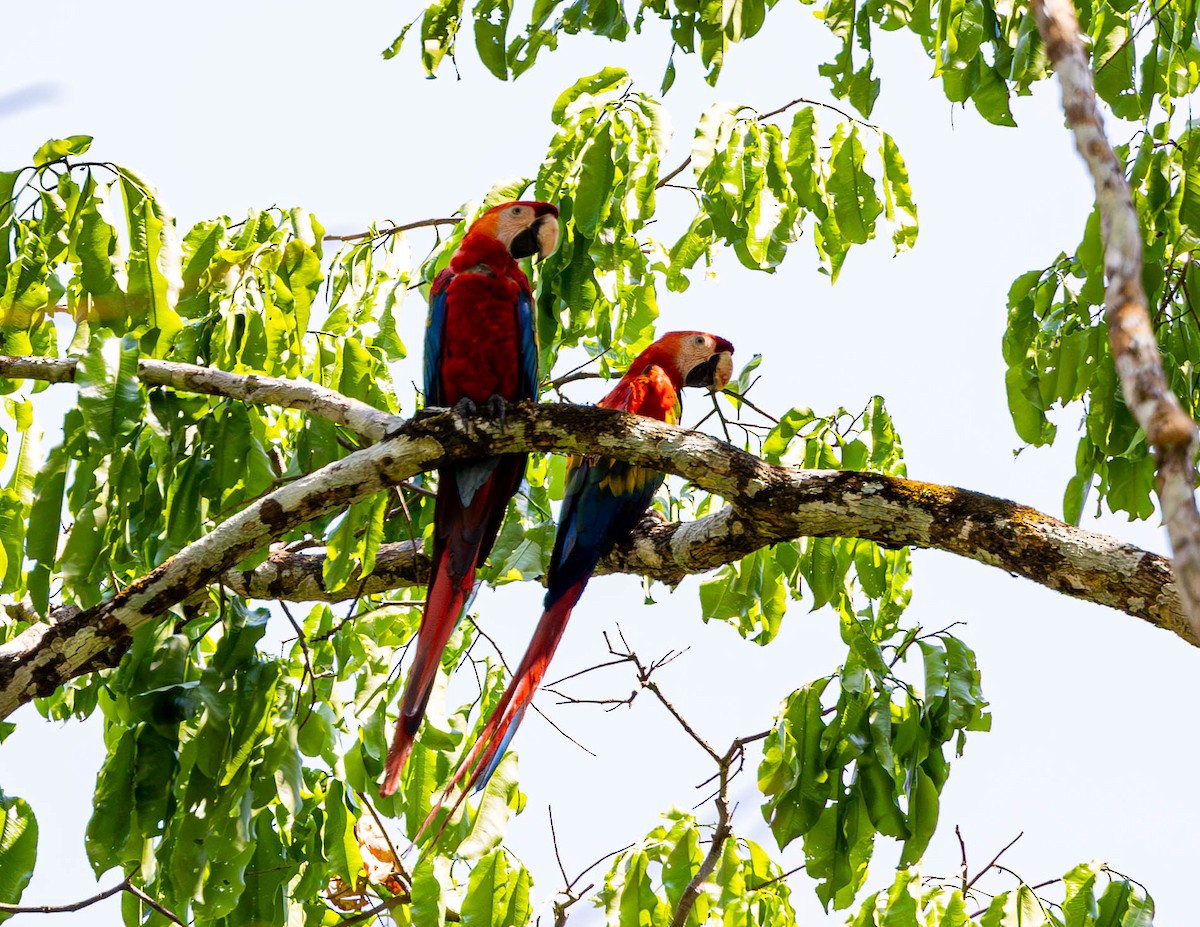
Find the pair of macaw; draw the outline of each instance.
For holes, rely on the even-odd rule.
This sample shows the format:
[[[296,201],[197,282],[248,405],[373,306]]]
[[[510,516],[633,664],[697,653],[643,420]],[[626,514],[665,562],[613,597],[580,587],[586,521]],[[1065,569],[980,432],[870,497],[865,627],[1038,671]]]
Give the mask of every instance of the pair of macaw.
[[[556,247],[559,232],[556,206],[540,202],[511,202],[490,209],[471,226],[448,265],[433,282],[425,345],[426,406],[451,406],[471,412],[480,404],[502,413],[504,402],[537,398],[538,364],[532,290],[517,261],[527,257],[547,258]],[[604,457],[571,458],[555,544],[549,564],[543,614],[520,665],[471,750],[446,787],[446,794],[465,779],[464,792],[483,786],[499,763],[545,673],[571,613],[600,559],[641,521],[664,475]],[[444,648],[472,592],[476,568],[488,555],[525,470],[526,454],[506,454],[440,468],[434,516],[432,572],[412,670],[406,683],[394,739],[386,759],[381,795],[395,792],[427,704]],[[724,388],[731,376],[733,344],[700,331],[668,332],[638,355],[623,378],[598,404],[676,424],[682,387]]]

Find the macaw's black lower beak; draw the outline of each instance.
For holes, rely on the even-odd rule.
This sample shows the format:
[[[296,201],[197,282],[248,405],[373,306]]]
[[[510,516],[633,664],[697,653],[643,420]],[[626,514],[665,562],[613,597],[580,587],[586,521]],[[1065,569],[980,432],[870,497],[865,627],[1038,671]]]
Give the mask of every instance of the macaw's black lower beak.
[[[556,215],[546,214],[538,218],[513,238],[510,247],[510,252],[516,260],[535,256],[540,260],[549,256],[556,248],[558,237],[558,221]]]
[[[720,352],[712,355],[705,361],[689,370],[685,379],[685,386],[695,388],[705,387],[714,392],[723,389],[729,382],[732,372],[732,364],[731,355],[727,352]]]

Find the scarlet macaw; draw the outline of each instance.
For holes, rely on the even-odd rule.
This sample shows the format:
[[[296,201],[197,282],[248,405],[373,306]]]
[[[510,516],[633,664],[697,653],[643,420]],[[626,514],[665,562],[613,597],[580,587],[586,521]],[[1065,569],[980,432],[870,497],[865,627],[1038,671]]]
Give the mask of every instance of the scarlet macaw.
[[[519,666],[473,748],[446,787],[446,794],[469,774],[462,794],[484,786],[498,765],[544,675],[574,607],[599,561],[641,521],[664,477],[654,470],[602,457],[571,458],[555,542],[548,569],[544,611],[527,650]],[[600,407],[631,412],[675,424],[679,416],[679,392],[684,386],[722,390],[731,377],[733,346],[729,341],[703,332],[684,331],[665,334],[638,355],[617,385],[599,403]],[[441,803],[427,819],[428,826]]]
[[[426,406],[453,407],[470,414],[481,403],[502,414],[504,402],[538,398],[538,356],[531,285],[517,262],[529,256],[549,257],[558,243],[558,208],[548,203],[518,201],[492,207],[472,224],[451,260],[432,285],[425,343],[424,372]],[[439,468],[439,487],[435,503],[431,575],[414,661],[404,691],[395,735],[385,763],[381,795],[393,794],[424,714],[442,653],[472,591],[476,567],[488,557],[508,506],[524,475],[527,454],[508,454]]]

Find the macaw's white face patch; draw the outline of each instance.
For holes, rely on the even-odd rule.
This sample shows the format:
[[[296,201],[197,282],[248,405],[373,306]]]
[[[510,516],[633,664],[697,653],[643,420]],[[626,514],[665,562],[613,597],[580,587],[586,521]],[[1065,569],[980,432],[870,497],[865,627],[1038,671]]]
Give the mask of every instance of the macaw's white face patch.
[[[506,246],[514,258],[536,257],[541,261],[554,252],[559,238],[559,227],[556,211],[546,204],[515,203],[500,211],[496,221],[496,238]]]

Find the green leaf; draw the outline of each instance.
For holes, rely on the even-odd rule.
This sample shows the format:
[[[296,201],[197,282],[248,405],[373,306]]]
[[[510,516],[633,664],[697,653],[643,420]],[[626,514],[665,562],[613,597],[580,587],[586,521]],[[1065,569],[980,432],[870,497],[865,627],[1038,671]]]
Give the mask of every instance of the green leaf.
[[[518,800],[517,781],[517,756],[510,750],[503,758],[485,787],[467,837],[457,848],[456,854],[467,859],[479,857],[499,846],[505,831],[512,808]]]
[[[422,63],[428,76],[435,77],[439,66],[446,54],[453,56],[456,35],[463,15],[463,0],[437,0],[427,5],[421,24],[421,51]],[[403,38],[403,33],[392,46],[397,50]]]
[[[841,234],[852,243],[863,244],[875,235],[875,221],[884,208],[875,193],[875,181],[865,169],[865,151],[861,143],[857,125],[847,135],[841,125],[832,141],[833,151],[831,159],[832,171],[826,186],[833,201],[833,210]]]
[[[825,729],[821,696],[831,679],[823,677],[790,696],[780,723],[767,738],[758,775],[759,789],[767,800],[761,809],[781,850],[816,824],[833,786],[824,763],[820,742]]]
[[[133,776],[136,745],[136,736],[134,730],[126,729],[121,732],[115,747],[110,747],[110,751],[98,775],[93,804],[95,808],[86,828],[85,843],[88,858],[97,876],[110,869],[122,865],[126,844],[129,838],[133,805]]]
[[[33,486],[34,498],[29,512],[28,531],[25,537],[25,556],[34,564],[27,579],[31,600],[38,613],[43,616],[48,614],[50,580],[54,569],[60,531],[66,478],[67,460],[64,447],[60,445],[52,450],[46,463],[38,474]]]
[[[335,780],[331,782],[324,803],[325,817],[324,821],[323,844],[326,856],[331,866],[331,874],[340,878],[348,884],[353,884],[363,868],[361,853],[354,831],[354,820],[348,812],[343,784]]]
[[[562,125],[569,111],[576,102],[611,91],[629,79],[628,71],[620,68],[606,67],[600,71],[580,79],[558,97],[552,108],[551,119],[555,125]]]
[[[531,881],[528,871],[521,865],[512,866],[504,850],[496,849],[478,862],[472,870],[468,883],[466,896],[460,911],[463,927],[523,927],[529,919],[532,910],[529,895]]]
[[[446,922],[446,902],[443,890],[443,883],[448,877],[450,865],[447,858],[439,856],[421,858],[413,871],[412,896],[412,915],[413,923],[428,927],[442,927]]]
[[[145,402],[136,377],[139,353],[137,343],[131,338],[122,339],[110,338],[94,338],[88,352],[80,360],[76,380],[79,387],[79,405],[91,434],[103,447],[115,449],[141,425]]]
[[[36,152],[33,157],[33,165],[40,168],[57,161],[63,160],[70,156],[76,156],[85,153],[90,147],[93,140],[93,136],[83,135],[76,135],[61,139],[51,139],[44,143]]]
[[[667,920],[666,906],[654,890],[647,870],[649,862],[646,852],[636,850],[628,857],[623,886],[618,901],[621,925],[638,925],[638,927],[665,927]]]
[[[896,253],[909,249],[915,243],[918,231],[917,213],[905,163],[892,137],[886,133],[881,133],[882,140],[881,151],[884,167],[882,186],[885,194],[886,218],[892,229],[893,242]]]
[[[581,234],[593,239],[612,202],[612,190],[615,166],[612,154],[613,141],[609,126],[604,124],[592,138],[582,158],[582,172],[576,189],[573,215],[576,227]]]
[[[17,905],[32,876],[37,856],[38,826],[34,813],[28,803],[19,797],[6,796],[0,791],[0,903]],[[12,915],[0,913],[0,923]]]
[[[495,76],[502,80],[508,79],[508,68],[506,54],[506,38],[511,12],[511,0],[480,0],[475,7],[473,12],[476,47],[482,62]]]
[[[939,789],[922,767],[918,767],[908,801],[908,828],[912,835],[904,844],[899,865],[904,866],[911,865],[921,859],[936,829],[939,809]]]

